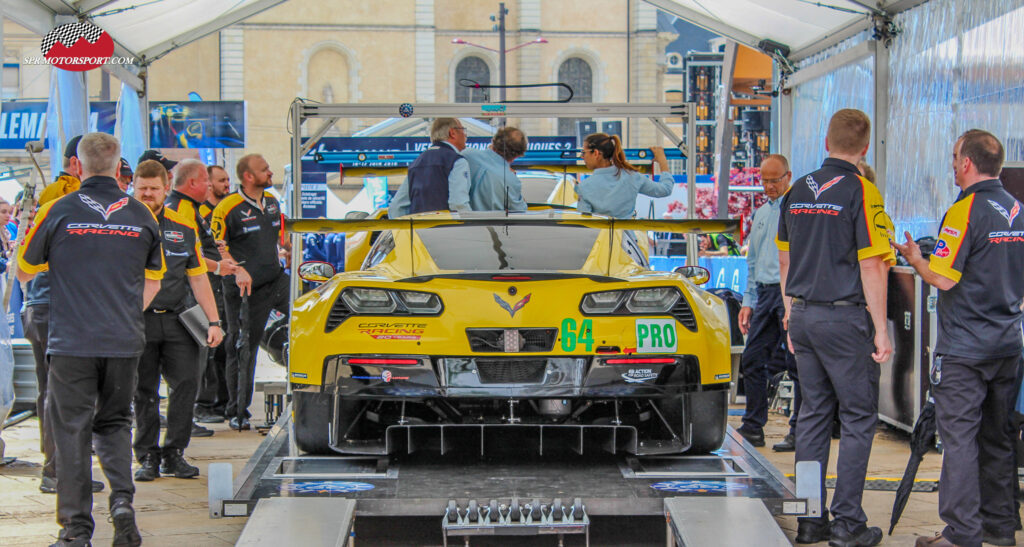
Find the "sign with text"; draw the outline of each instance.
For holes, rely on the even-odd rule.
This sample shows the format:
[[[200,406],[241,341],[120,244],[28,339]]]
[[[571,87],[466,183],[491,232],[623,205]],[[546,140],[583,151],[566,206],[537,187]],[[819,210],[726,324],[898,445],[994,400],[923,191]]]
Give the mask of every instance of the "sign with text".
[[[24,150],[26,143],[33,140],[46,140],[46,123],[47,101],[5,101],[0,104],[0,149],[11,149]],[[89,120],[90,130],[114,134],[114,130],[116,118],[116,101],[96,101],[90,103],[90,116]]]

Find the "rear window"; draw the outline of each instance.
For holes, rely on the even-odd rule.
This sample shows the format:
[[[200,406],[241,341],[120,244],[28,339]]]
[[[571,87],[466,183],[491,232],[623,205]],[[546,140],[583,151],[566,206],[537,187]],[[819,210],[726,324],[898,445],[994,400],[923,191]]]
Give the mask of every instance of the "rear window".
[[[440,270],[487,271],[520,270],[527,271],[581,270],[599,234],[598,229],[570,225],[544,226],[473,226],[451,225],[418,230],[417,233]]]

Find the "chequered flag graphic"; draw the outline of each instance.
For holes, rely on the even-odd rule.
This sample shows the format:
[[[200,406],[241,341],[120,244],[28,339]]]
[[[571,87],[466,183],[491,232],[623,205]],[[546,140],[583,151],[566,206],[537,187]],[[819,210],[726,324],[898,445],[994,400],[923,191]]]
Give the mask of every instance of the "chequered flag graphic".
[[[81,23],[70,23],[59,26],[47,34],[43,39],[41,45],[42,54],[45,56],[54,45],[59,42],[68,48],[72,47],[79,39],[83,37],[91,44],[95,44],[101,37],[104,31],[100,28],[92,24],[79,22]]]

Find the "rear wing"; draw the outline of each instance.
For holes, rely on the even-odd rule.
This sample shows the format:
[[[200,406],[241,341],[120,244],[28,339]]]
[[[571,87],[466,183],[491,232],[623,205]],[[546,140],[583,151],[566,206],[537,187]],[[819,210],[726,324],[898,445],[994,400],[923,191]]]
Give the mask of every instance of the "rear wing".
[[[440,218],[427,216],[407,217],[395,219],[349,219],[343,220],[321,219],[310,219],[286,220],[286,229],[293,233],[337,233],[367,231],[399,230],[406,229],[412,230],[451,225],[476,226],[508,226],[569,225],[601,229],[645,231],[686,234],[735,233],[739,230],[740,221],[731,219],[691,219],[669,220],[617,219],[600,216],[583,215],[564,218],[557,214],[498,216],[494,214],[469,213]]]

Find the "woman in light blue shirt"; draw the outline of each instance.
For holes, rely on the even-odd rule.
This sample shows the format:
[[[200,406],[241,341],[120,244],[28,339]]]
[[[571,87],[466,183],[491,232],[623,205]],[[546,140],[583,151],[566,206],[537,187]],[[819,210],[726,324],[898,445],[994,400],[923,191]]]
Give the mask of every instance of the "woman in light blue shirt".
[[[666,197],[672,192],[674,180],[668,170],[668,164],[662,147],[651,147],[655,162],[662,168],[657,182],[640,172],[626,160],[619,136],[597,133],[587,136],[584,140],[582,157],[587,168],[593,170],[593,174],[581,182],[576,189],[579,197],[577,208],[579,211],[606,215],[620,219],[633,219],[637,195],[641,193],[652,197]]]

